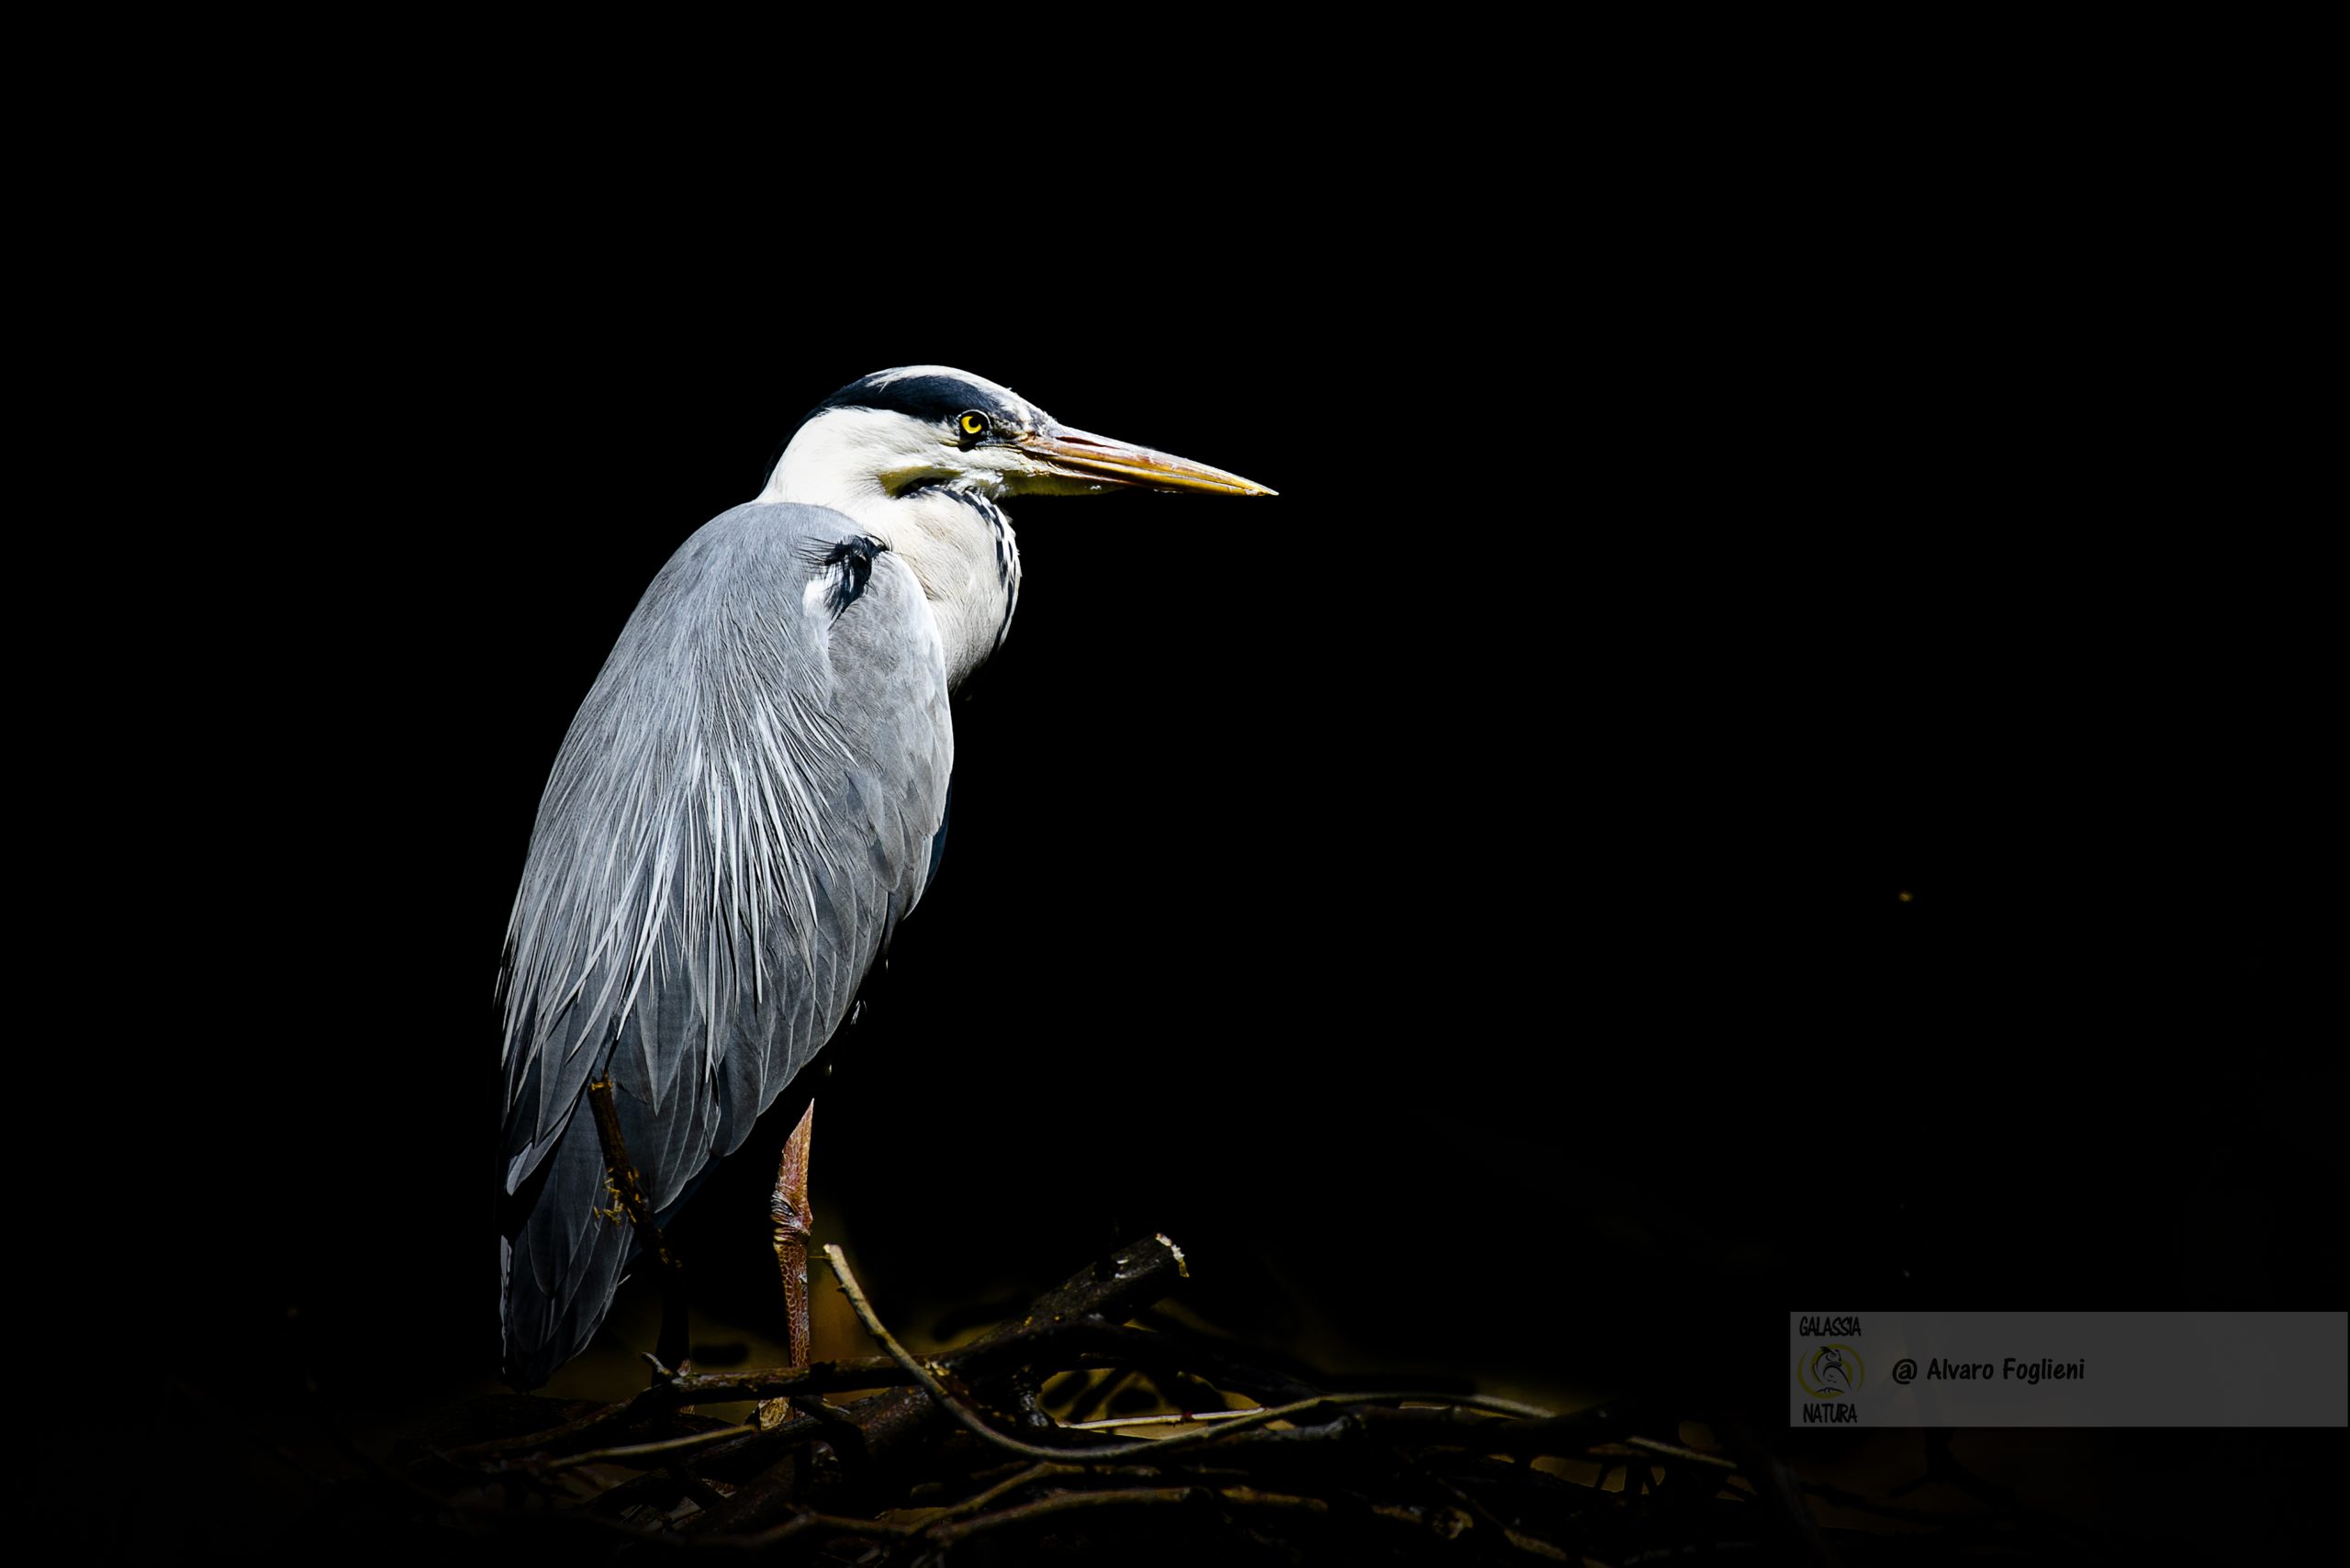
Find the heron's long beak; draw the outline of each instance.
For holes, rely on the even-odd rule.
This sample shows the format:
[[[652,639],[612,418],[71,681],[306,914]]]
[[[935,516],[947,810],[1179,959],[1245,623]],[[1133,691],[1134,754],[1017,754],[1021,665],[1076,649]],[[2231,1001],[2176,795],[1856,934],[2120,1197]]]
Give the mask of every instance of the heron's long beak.
[[[1229,472],[1089,432],[1056,424],[1019,440],[1021,450],[1039,461],[1043,472],[1058,478],[1081,482],[1074,488],[1093,488],[1105,485],[1145,487],[1158,490],[1271,496],[1277,492]]]

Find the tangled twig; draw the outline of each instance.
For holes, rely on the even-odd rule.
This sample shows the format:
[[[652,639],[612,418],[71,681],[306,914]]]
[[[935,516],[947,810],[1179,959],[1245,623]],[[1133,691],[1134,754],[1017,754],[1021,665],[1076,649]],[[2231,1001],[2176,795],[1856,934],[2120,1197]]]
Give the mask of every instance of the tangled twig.
[[[632,1399],[591,1409],[510,1400],[554,1418],[411,1455],[405,1474],[412,1493],[444,1498],[432,1529],[562,1536],[565,1550],[755,1549],[789,1557],[935,1568],[982,1539],[1023,1562],[1033,1552],[1117,1562],[1200,1562],[1235,1542],[1276,1543],[1274,1557],[1310,1562],[1434,1558],[1453,1562],[1623,1562],[1739,1552],[1748,1561],[1825,1561],[1829,1538],[1810,1520],[1802,1488],[1763,1449],[1735,1436],[1725,1453],[1681,1440],[1674,1424],[1617,1403],[1566,1414],[1467,1392],[1327,1391],[1297,1366],[1258,1366],[1239,1346],[1135,1324],[1186,1274],[1173,1243],[1156,1236],[1107,1256],[1040,1297],[1023,1315],[945,1352],[917,1357],[888,1328],[838,1247],[823,1249],[845,1295],[884,1354],[727,1374],[666,1374]],[[1976,1513],[1964,1521],[1964,1539],[2008,1546],[2038,1538],[2030,1518]],[[1170,1390],[1225,1407],[1132,1412],[1135,1400]],[[727,1425],[691,1407],[732,1400],[762,1402],[751,1421]],[[1087,1378],[1125,1379],[1117,1413],[1085,1420],[1108,1396]],[[876,1390],[842,1406],[816,1397],[851,1389]]]

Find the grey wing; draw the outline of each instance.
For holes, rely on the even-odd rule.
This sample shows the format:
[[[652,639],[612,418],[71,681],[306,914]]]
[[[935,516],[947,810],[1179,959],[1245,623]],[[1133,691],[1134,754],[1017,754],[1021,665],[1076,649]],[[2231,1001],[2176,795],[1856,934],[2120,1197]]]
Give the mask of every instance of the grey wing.
[[[657,1209],[672,1207],[709,1165],[741,1144],[755,1119],[835,1031],[890,933],[923,893],[945,810],[953,742],[937,627],[912,570],[836,512],[796,505],[749,505],[722,515],[688,541],[649,588],[566,735],[544,794],[509,928],[501,985],[506,1018],[503,1316],[508,1377],[533,1387],[588,1343],[603,1319],[632,1249],[630,1226],[616,1216],[593,1116],[581,1104],[591,1076],[610,1075],[630,1156]]]

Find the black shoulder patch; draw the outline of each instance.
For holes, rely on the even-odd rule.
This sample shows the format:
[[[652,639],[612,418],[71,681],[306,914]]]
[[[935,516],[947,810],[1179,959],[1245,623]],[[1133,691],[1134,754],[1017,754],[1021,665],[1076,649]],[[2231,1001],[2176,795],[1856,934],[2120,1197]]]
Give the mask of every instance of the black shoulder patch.
[[[810,557],[812,566],[836,574],[826,599],[835,622],[862,595],[868,582],[874,561],[890,548],[884,542],[870,536],[853,536],[826,548],[820,545],[811,548]]]

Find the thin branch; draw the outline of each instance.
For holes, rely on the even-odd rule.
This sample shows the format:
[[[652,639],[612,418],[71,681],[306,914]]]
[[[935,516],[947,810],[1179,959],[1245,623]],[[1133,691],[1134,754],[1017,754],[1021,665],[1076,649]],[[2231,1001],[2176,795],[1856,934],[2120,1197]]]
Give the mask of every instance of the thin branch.
[[[1521,1533],[1496,1517],[1483,1504],[1441,1475],[1422,1467],[1421,1475],[1447,1495],[1472,1519],[1473,1529],[1491,1542],[1503,1542],[1521,1553],[1560,1562],[1571,1562],[1576,1561],[1554,1546]]]
[[[1061,1424],[1064,1430],[1105,1430],[1136,1427],[1180,1425],[1195,1422],[1212,1422],[1263,1415],[1265,1407],[1258,1406],[1237,1410],[1180,1411],[1163,1414],[1112,1417]]]
[[[731,1373],[687,1373],[658,1383],[628,1400],[607,1405],[560,1426],[535,1432],[480,1441],[444,1451],[451,1460],[484,1460],[549,1450],[607,1430],[621,1428],[692,1404],[772,1400],[800,1395],[906,1384],[912,1381],[896,1362],[883,1355],[830,1360],[802,1367],[758,1369]]]
[[[731,1552],[755,1551],[789,1540],[800,1535],[820,1531],[837,1536],[869,1536],[891,1540],[906,1540],[920,1534],[920,1527],[884,1520],[842,1516],[811,1510],[799,1513],[780,1525],[742,1536],[710,1539],[709,1544],[725,1549]]]
[[[1115,1363],[1134,1366],[1154,1374],[1192,1374],[1215,1389],[1227,1389],[1265,1405],[1289,1404],[1321,1394],[1322,1388],[1289,1373],[1269,1370],[1238,1359],[1228,1342],[1193,1332],[1178,1325],[1147,1328],[1091,1320],[1069,1325],[1069,1340],[1081,1349],[1096,1350]]]
[[[1207,1501],[1225,1511],[1333,1519],[1348,1518],[1368,1519],[1441,1540],[1454,1540],[1466,1529],[1466,1517],[1452,1510],[1435,1512],[1401,1505],[1379,1504],[1340,1511],[1326,1499],[1304,1495],[1265,1491],[1243,1485],[1214,1487],[1183,1485],[1056,1492],[1041,1499],[966,1519],[924,1527],[923,1538],[948,1546],[982,1534],[1087,1513],[1119,1510],[1195,1507]],[[1547,1561],[1573,1561],[1546,1545],[1511,1532],[1510,1545]]]
[[[1740,1468],[1736,1462],[1723,1456],[1706,1452],[1677,1444],[1637,1437],[1628,1437],[1619,1440],[1625,1446],[1641,1449],[1653,1453],[1735,1473]]]
[[[1091,1447],[1046,1447],[1010,1438],[990,1428],[927,1367],[912,1355],[879,1321],[836,1244],[828,1244],[822,1249],[856,1313],[867,1331],[952,1418],[983,1441],[1003,1450],[1035,1459],[1068,1462],[1133,1458],[1140,1450],[1129,1443]],[[1278,1420],[1293,1419],[1339,1406],[1359,1404],[1402,1405],[1416,1404],[1468,1407],[1523,1417],[1550,1417],[1553,1413],[1518,1402],[1479,1395],[1434,1395],[1406,1391],[1321,1395],[1288,1406],[1265,1407],[1199,1431],[1147,1440],[1147,1449],[1154,1454],[1213,1440],[1233,1431]]]
[[[1091,1382],[1072,1399],[1064,1425],[1073,1427],[1084,1424],[1096,1410],[1103,1406],[1117,1390],[1128,1384],[1133,1370],[1126,1368],[1111,1368]]]
[[[726,1425],[659,1441],[590,1451],[547,1461],[538,1467],[550,1473],[600,1462],[632,1464],[635,1460],[655,1458],[710,1447],[720,1442],[755,1435],[755,1429],[739,1425]]]
[[[920,1522],[923,1529],[935,1529],[944,1523],[984,1513],[999,1500],[1032,1486],[1054,1480],[1085,1481],[1117,1476],[1139,1479],[1158,1479],[1163,1473],[1162,1468],[1144,1462],[1131,1465],[1082,1465],[1047,1462],[1029,1465],[986,1486],[980,1491],[950,1505],[940,1507],[931,1518]]]

